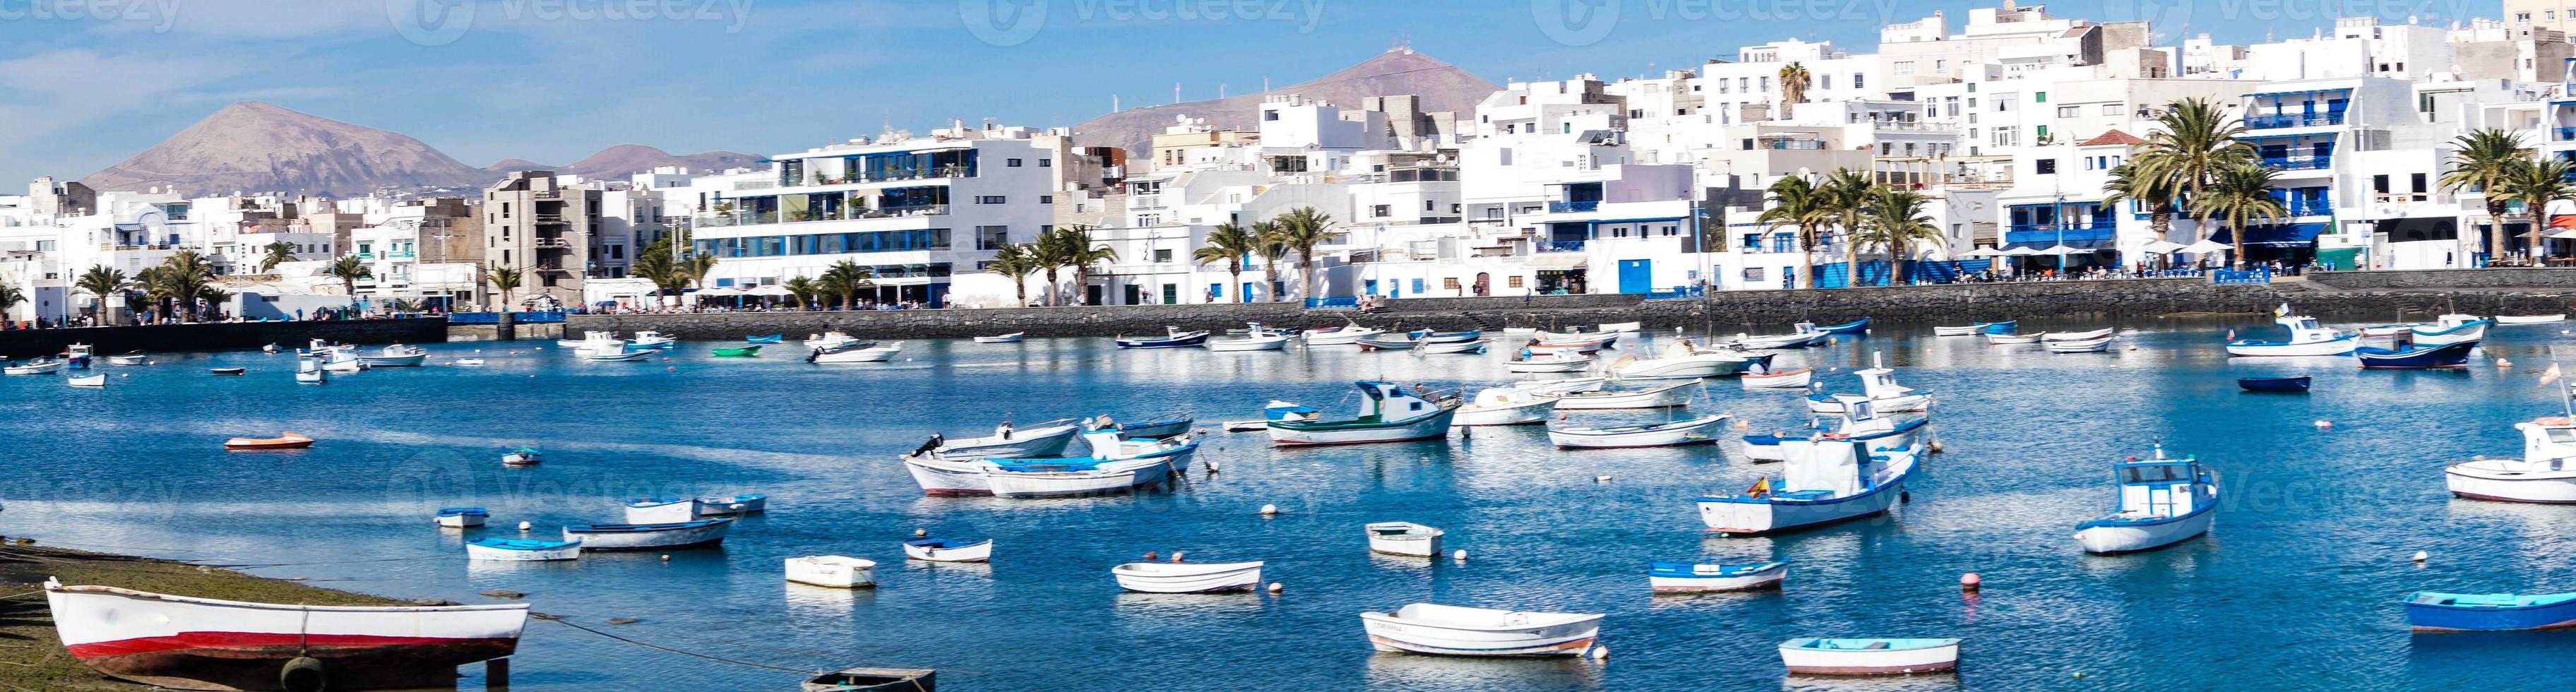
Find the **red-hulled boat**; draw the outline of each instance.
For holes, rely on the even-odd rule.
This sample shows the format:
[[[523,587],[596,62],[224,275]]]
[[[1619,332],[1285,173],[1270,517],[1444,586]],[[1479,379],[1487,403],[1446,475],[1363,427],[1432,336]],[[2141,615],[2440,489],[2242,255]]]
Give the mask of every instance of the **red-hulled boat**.
[[[401,689],[454,686],[455,667],[514,654],[529,612],[526,604],[425,607],[339,607],[252,603],[183,597],[98,586],[66,586],[49,579],[46,591],[57,633],[75,659],[103,674],[144,684],[179,690],[279,690],[287,673],[327,678],[331,689]]]

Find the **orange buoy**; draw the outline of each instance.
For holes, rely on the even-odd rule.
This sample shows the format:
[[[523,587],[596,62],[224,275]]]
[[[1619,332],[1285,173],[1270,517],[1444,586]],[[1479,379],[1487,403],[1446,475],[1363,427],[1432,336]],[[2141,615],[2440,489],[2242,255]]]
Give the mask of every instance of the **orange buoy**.
[[[1961,587],[1964,592],[1975,592],[1981,590],[1982,579],[1977,573],[1971,572],[1963,574],[1960,578],[1960,583]]]

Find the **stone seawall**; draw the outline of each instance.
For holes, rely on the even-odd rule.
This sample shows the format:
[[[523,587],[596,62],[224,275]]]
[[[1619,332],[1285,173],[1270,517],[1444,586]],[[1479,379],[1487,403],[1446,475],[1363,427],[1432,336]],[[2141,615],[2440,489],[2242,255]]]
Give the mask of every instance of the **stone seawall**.
[[[2308,277],[2311,282],[2338,289],[2355,290],[2442,290],[2479,288],[2576,289],[2576,268],[2492,268],[2444,270],[2313,272]]]
[[[68,343],[85,343],[104,355],[138,350],[156,352],[254,349],[272,343],[288,348],[299,347],[314,339],[356,344],[435,343],[447,341],[447,321],[443,318],[369,320],[264,322],[245,322],[0,331],[0,355],[17,358],[61,352]]]

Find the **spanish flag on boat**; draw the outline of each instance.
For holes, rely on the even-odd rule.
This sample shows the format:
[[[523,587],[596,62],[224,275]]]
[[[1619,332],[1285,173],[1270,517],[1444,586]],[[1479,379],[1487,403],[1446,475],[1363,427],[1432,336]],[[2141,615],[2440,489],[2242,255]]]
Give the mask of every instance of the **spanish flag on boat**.
[[[2284,301],[2275,311],[2276,318],[2289,316],[2290,312],[2290,306]]]
[[[2539,386],[2546,386],[2561,379],[2562,373],[2559,364],[2553,362],[2551,366],[2543,373],[2539,381]]]
[[[1770,491],[1770,486],[1768,477],[1759,480],[1747,491],[1749,495],[1758,497],[1767,495]]]

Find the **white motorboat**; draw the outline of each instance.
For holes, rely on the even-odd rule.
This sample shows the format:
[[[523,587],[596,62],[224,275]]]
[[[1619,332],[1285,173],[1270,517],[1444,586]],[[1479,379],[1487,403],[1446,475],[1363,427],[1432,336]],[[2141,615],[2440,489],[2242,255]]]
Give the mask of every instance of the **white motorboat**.
[[[2213,525],[2219,492],[2213,476],[2194,459],[2167,459],[2159,446],[2153,459],[2123,461],[2113,466],[2120,494],[2116,512],[2081,524],[2074,536],[2088,553],[2113,554],[2152,550],[2205,534]]]
[[[1600,323],[1596,328],[1598,333],[1636,333],[1643,330],[1642,322],[1630,321],[1631,322],[1608,323]]]
[[[471,367],[480,367],[486,364],[485,360],[480,358],[462,358],[451,363],[456,366]]]
[[[983,472],[994,464],[979,457],[951,457],[929,453],[916,453],[902,459],[906,469],[926,494],[933,496],[988,495],[992,492]]]
[[[1641,448],[1716,443],[1715,428],[1731,416],[1721,414],[1689,420],[1656,424],[1612,427],[1581,427],[1550,425],[1547,431],[1550,439],[1557,448]]]
[[[1525,380],[1513,383],[1509,386],[1514,389],[1518,389],[1538,394],[1547,394],[1552,395],[1597,389],[1608,382],[1607,377],[1580,377],[1574,378]]]
[[[698,520],[706,515],[700,502],[693,498],[633,498],[623,502],[625,522],[632,524],[672,524]]]
[[[297,362],[297,369],[294,375],[295,381],[300,384],[325,384],[327,380],[327,373],[322,367],[321,358],[313,356],[299,356]]]
[[[1894,675],[1938,672],[1956,670],[1960,639],[1847,639],[1801,638],[1783,642],[1778,648],[1785,666],[1791,674],[1822,675]]]
[[[582,544],[576,542],[566,542],[487,537],[476,539],[465,544],[468,560],[518,562],[562,561],[579,559]]]
[[[1360,339],[1385,333],[1383,329],[1364,327],[1354,324],[1349,324],[1342,327],[1318,330],[1311,330],[1303,332],[1300,337],[1307,346],[1348,345],[1355,344]]]
[[[623,351],[625,342],[613,331],[604,331],[593,330],[584,332],[585,338],[576,340],[570,339],[556,341],[559,348],[594,349],[613,345],[615,350]]]
[[[990,563],[993,544],[992,540],[973,541],[946,539],[925,539],[906,541],[904,549],[908,559],[932,562],[967,563]]]
[[[841,364],[886,362],[901,351],[902,342],[893,342],[885,345],[834,351],[814,350],[807,359],[808,363],[827,364]]]
[[[1369,537],[1369,547],[1372,552],[1396,556],[1430,558],[1442,554],[1442,541],[1446,531],[1413,522],[1372,522],[1364,527]]]
[[[2080,340],[2046,341],[2043,345],[2049,352],[2062,354],[2081,353],[2095,353],[2106,352],[2114,337],[2105,336],[2100,338]]]
[[[370,369],[368,363],[357,354],[356,349],[343,347],[329,350],[323,357],[323,369],[328,372],[343,373],[361,372]]]
[[[1252,323],[1242,339],[1210,339],[1205,342],[1208,349],[1213,352],[1237,352],[1283,350],[1292,337],[1288,334],[1264,329],[1257,323]]]
[[[2276,342],[2253,340],[2237,340],[2226,343],[2226,350],[2231,356],[2250,357],[2339,356],[2351,354],[2359,344],[2356,337],[2334,329],[2323,327],[2315,317],[2287,315],[2285,305],[2283,315],[2275,321],[2287,328],[2291,336],[2288,342]]]
[[[1555,397],[1517,388],[1487,388],[1479,392],[1474,401],[1458,408],[1453,423],[1458,426],[1482,426],[1515,425],[1544,423],[1557,404]]]
[[[737,494],[731,495],[698,499],[700,517],[719,516],[734,516],[761,513],[765,513],[768,496],[761,494]]]
[[[1917,452],[1929,446],[1925,443],[1929,418],[1921,418],[1901,423],[1892,418],[1880,416],[1869,400],[1855,395],[1840,395],[1845,405],[1835,429],[1823,437],[1830,439],[1846,439],[1865,444],[1865,451],[1872,453],[1894,450]],[[1780,445],[1782,441],[1797,438],[1779,433],[1749,434],[1743,436],[1743,456],[1751,462],[1780,462],[1786,460],[1785,452]]]
[[[356,358],[369,367],[417,367],[423,364],[428,356],[428,350],[401,344],[391,344],[372,354],[359,354]]]
[[[1990,334],[1987,335],[1988,344],[1996,346],[2025,345],[2038,343],[2045,334]]]
[[[1113,578],[1124,590],[1148,593],[1214,593],[1254,590],[1261,582],[1262,561],[1231,563],[1167,563],[1145,562],[1118,565],[1112,569]]]
[[[1507,371],[1518,373],[1548,373],[1579,372],[1589,369],[1596,360],[1591,356],[1573,352],[1565,352],[1549,354],[1535,354],[1524,350],[1521,356],[1503,364]]]
[[[541,451],[534,446],[518,447],[501,456],[501,463],[505,466],[517,467],[532,466],[542,463],[543,455]]]
[[[2411,341],[2418,346],[2440,346],[2482,340],[2492,322],[2463,314],[2446,314],[2440,316],[2434,325],[2410,325]]]
[[[1392,383],[1363,381],[1354,384],[1364,394],[1354,417],[1345,419],[1273,420],[1266,427],[1274,446],[1346,444],[1402,441],[1446,436],[1453,423],[1454,414],[1461,404],[1455,397],[1430,398]]]
[[[1933,328],[1936,337],[1974,336],[1983,333],[1986,328],[1980,325],[1970,325],[1968,326],[1937,326]]]
[[[1933,394],[1898,385],[1893,378],[1893,370],[1884,366],[1882,354],[1873,352],[1873,367],[1856,372],[1863,385],[1861,397],[1870,401],[1878,412],[1887,413],[1928,411],[1933,401]],[[1818,393],[1809,397],[1808,408],[1813,413],[1841,413],[1847,409],[1848,400],[1840,395]]]
[[[735,520],[729,517],[686,522],[659,524],[627,524],[571,525],[563,528],[564,541],[580,541],[586,551],[643,550],[711,546],[722,542]]]
[[[1469,353],[1481,354],[1486,351],[1488,342],[1481,340],[1445,342],[1433,342],[1425,340],[1421,342],[1412,350],[1416,355],[1431,354],[1446,354]]]
[[[2483,457],[2449,465],[2445,473],[2447,490],[2458,497],[2493,501],[2554,504],[2576,504],[2576,422],[2567,417],[2553,416],[2516,424],[2526,443],[2522,459],[2487,459]]]
[[[1746,389],[1805,389],[1811,386],[1815,372],[1814,368],[1796,368],[1792,369],[1745,373],[1740,379],[1741,386]]]
[[[107,357],[108,364],[119,366],[137,366],[146,365],[149,361],[149,356],[144,352],[138,351],[115,355]]]
[[[2520,316],[2508,315],[2500,315],[2495,318],[2495,322],[2500,325],[2520,325],[2561,323],[2567,321],[2567,314],[2524,315]]]
[[[1594,389],[1565,393],[1558,396],[1557,410],[1603,410],[1684,407],[1699,390],[1700,382],[1692,380],[1639,390],[1604,390]]]
[[[1176,465],[1186,466],[1187,449],[1170,456],[1117,460],[1080,459],[995,461],[995,465],[984,469],[985,481],[994,496],[1007,498],[1071,497],[1125,492],[1162,483],[1168,479]],[[1185,442],[1193,450],[1196,442]]]
[[[1365,631],[1373,647],[1379,651],[1478,657],[1509,656],[1579,656],[1592,647],[1604,614],[1533,612],[1413,603],[1391,613],[1361,612]]]
[[[634,349],[663,349],[675,347],[678,339],[663,334],[656,331],[646,330],[637,332],[636,336],[626,342],[628,346]]]
[[[1785,460],[1784,475],[1778,479],[1764,479],[1742,494],[1701,497],[1697,504],[1703,522],[1711,531],[1734,535],[1764,534],[1858,519],[1883,513],[1896,502],[1910,473],[1916,467],[1917,453],[1910,449],[1874,453],[1869,443],[1847,439],[1791,439],[1779,441]]]
[[[87,376],[71,377],[66,379],[67,384],[72,387],[89,388],[104,388],[107,380],[105,373]]]
[[[484,526],[489,518],[488,510],[478,507],[451,507],[438,510],[435,516],[436,525],[445,528],[468,528]]]
[[[852,346],[863,343],[860,339],[836,330],[817,335],[811,335],[801,344],[810,350],[843,350]]]
[[[1824,344],[1834,333],[1821,329],[1813,323],[1800,322],[1796,324],[1792,333],[1783,335],[1761,335],[1739,334],[1735,342],[1746,348],[1765,350],[1778,350],[1806,348]]]
[[[1651,593],[1661,594],[1743,591],[1777,587],[1784,581],[1788,564],[1785,560],[1750,565],[1733,565],[1670,563],[1654,563],[1650,565],[1649,578]]]
[[[68,586],[49,578],[43,586],[57,639],[72,657],[103,675],[167,689],[200,690],[274,690],[287,678],[322,689],[320,675],[292,675],[292,669],[327,670],[331,689],[421,689],[455,684],[456,667],[515,654],[531,606],[525,603],[452,606],[320,606],[242,602],[169,595],[102,586]]]
[[[981,336],[972,338],[975,344],[996,344],[1019,343],[1024,340],[1025,332],[1015,332],[996,336]]]
[[[31,375],[54,374],[59,373],[64,367],[64,362],[48,357],[41,357],[0,368],[0,372],[9,375]]]
[[[827,588],[851,589],[877,586],[874,574],[876,563],[870,560],[834,555],[789,558],[784,561],[785,580],[794,583]]]
[[[2105,328],[2080,332],[2050,332],[2042,334],[2042,342],[2090,341],[2110,337],[2115,333],[2115,328]]]
[[[1038,423],[1025,428],[1019,428],[1008,422],[998,425],[992,436],[977,438],[944,439],[933,451],[943,457],[1007,457],[1020,458],[1061,456],[1078,434],[1083,432],[1082,422],[1073,418]]]
[[[1606,369],[1612,376],[1622,379],[1695,379],[1711,377],[1734,372],[1746,359],[1737,354],[1714,353],[1703,355],[1694,352],[1687,340],[1668,346],[1662,357],[1641,360],[1632,355],[1622,357],[1609,364]]]

